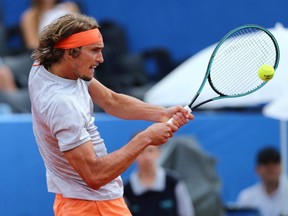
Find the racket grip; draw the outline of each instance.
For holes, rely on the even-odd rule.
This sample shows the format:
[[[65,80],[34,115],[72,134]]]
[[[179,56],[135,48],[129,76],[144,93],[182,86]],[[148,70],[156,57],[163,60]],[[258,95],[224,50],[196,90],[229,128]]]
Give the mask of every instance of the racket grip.
[[[184,107],[190,114],[192,112],[191,108],[187,105]],[[170,118],[167,122],[171,124],[172,124],[173,120],[173,116],[172,118]]]

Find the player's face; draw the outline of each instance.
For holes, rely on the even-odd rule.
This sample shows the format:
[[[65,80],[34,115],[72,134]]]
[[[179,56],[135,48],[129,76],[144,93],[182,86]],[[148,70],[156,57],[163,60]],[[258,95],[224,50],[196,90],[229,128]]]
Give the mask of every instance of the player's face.
[[[104,62],[103,56],[102,54],[102,50],[104,46],[103,42],[99,42],[91,45],[83,46],[80,51],[80,55],[76,58],[75,59],[75,73],[77,77],[82,79],[86,81],[90,81],[93,78],[94,74],[94,70],[99,64]]]

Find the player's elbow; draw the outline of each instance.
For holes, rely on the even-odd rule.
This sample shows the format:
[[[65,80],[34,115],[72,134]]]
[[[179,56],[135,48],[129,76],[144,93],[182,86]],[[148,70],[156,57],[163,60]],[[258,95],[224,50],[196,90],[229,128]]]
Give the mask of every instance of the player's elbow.
[[[84,180],[88,187],[92,188],[93,190],[97,190],[99,189],[106,184],[108,183],[106,182],[105,182],[102,180],[96,177],[92,178],[94,177],[86,179],[84,179]]]
[[[88,187],[94,189],[92,190],[97,190],[101,188],[103,185],[100,183],[96,181],[86,181],[88,180],[85,181]]]
[[[103,186],[101,185],[96,183],[92,183],[94,184],[87,185],[94,190],[98,190]]]

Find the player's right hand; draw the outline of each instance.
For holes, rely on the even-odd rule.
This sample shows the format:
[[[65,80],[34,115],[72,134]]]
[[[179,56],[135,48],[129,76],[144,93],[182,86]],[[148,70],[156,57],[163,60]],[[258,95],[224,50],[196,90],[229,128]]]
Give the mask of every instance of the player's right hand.
[[[167,142],[169,138],[173,137],[174,133],[179,129],[178,127],[172,124],[166,123],[156,123],[150,126],[142,132],[144,136],[148,136],[146,137],[150,139],[150,145],[161,145]]]

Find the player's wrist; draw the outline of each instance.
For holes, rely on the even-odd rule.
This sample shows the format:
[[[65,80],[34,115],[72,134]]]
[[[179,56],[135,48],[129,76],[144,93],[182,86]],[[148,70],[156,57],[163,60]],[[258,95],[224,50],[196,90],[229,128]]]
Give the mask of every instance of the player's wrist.
[[[139,145],[144,148],[145,148],[153,143],[153,139],[151,137],[148,132],[147,133],[145,129],[144,131],[143,131],[139,133],[134,137],[135,141],[135,143]]]
[[[168,115],[167,108],[161,107],[159,106],[155,114],[153,115],[154,119],[153,121],[160,123],[164,123],[165,122],[169,119]]]

